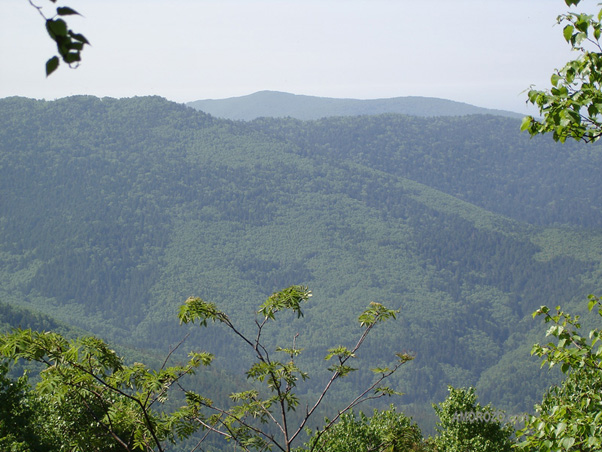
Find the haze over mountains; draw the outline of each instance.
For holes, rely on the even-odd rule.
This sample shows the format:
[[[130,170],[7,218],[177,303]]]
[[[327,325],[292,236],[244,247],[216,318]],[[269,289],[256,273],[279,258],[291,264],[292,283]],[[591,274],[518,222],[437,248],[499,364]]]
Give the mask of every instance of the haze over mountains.
[[[301,95],[272,91],[261,91],[245,96],[222,99],[208,99],[189,102],[187,105],[217,117],[236,120],[250,120],[262,117],[289,117],[304,120],[318,119],[333,116],[348,116],[371,115],[390,113],[429,117],[434,116],[457,116],[477,114],[490,114],[518,118],[523,115],[508,111],[487,109],[459,102],[442,99],[426,97],[402,97],[370,100],[329,98]]]
[[[361,360],[384,359],[405,348],[417,355],[393,383],[406,394],[401,403],[425,404],[445,398],[447,384],[461,386],[476,385],[482,400],[516,412],[531,409],[553,377],[539,370],[539,362],[529,357],[530,344],[541,339],[544,327],[529,314],[542,304],[581,307],[587,294],[598,290],[602,269],[602,186],[598,181],[602,158],[599,146],[559,145],[547,137],[530,138],[519,131],[520,120],[499,115],[389,114],[332,117],[311,121],[267,117],[246,122],[223,119],[156,97],[115,99],[78,96],[49,102],[20,98],[0,99],[0,303],[34,309],[118,343],[163,352],[187,332],[176,320],[177,307],[192,294],[217,303],[235,319],[252,326],[255,307],[274,291],[293,284],[307,284],[315,294],[302,322],[289,318],[268,336],[285,346],[297,332],[308,359],[321,360],[327,347],[350,342],[358,313],[373,299],[400,311],[399,321],[378,331]],[[244,357],[219,328],[190,336],[195,347],[216,353],[220,368],[239,373]],[[343,391],[371,375],[359,372]],[[310,393],[319,376],[305,390]]]

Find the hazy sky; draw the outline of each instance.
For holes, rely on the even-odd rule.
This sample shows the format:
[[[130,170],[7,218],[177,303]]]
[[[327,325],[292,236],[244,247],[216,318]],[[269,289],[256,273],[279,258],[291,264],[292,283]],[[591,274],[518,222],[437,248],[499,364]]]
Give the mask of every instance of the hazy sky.
[[[85,48],[82,65],[74,71],[63,65],[46,80],[44,73],[44,62],[54,54],[53,43],[47,36],[42,18],[26,0],[0,0],[0,98],[14,95],[51,99],[77,94],[118,97],[141,95],[159,95],[178,102],[245,95],[261,90],[274,90],[310,95],[367,99],[415,95],[447,98],[480,106],[525,112],[525,91],[532,83],[541,88],[548,87],[550,74],[572,56],[556,22],[557,15],[568,10],[563,0],[61,0],[56,5],[69,5],[86,17],[68,19],[71,28],[84,34],[93,45]],[[584,1],[586,7],[595,9],[597,2]],[[36,0],[41,5],[52,4],[47,0]]]

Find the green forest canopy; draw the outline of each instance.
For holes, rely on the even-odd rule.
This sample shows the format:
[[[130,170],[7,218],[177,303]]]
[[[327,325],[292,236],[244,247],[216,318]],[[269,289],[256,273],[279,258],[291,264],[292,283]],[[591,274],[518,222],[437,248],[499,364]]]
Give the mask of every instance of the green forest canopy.
[[[289,119],[262,119],[246,123],[221,120],[157,97],[116,100],[81,96],[49,102],[18,98],[0,100],[0,187],[4,202],[0,205],[2,301],[42,311],[119,343],[163,351],[185,334],[175,316],[178,306],[192,294],[216,302],[241,319],[250,319],[256,302],[291,283],[307,284],[314,291],[315,303],[306,313],[307,323],[298,330],[279,329],[272,332],[274,340],[289,340],[296,332],[310,362],[335,338],[345,343],[354,333],[347,328],[356,313],[374,299],[401,311],[398,326],[376,332],[374,358],[388,356],[398,344],[417,353],[416,361],[401,371],[396,384],[405,392],[404,403],[426,404],[445,397],[447,383],[476,385],[481,396],[507,409],[522,410],[535,403],[548,383],[527,351],[542,331],[529,314],[545,300],[551,304],[580,299],[595,290],[600,271],[600,187],[591,168],[599,166],[600,152],[577,144],[560,146],[545,138],[530,139],[517,133],[518,121],[494,116],[423,118],[392,115],[324,119],[306,122]],[[239,372],[234,348],[219,331],[199,337],[224,368]]]

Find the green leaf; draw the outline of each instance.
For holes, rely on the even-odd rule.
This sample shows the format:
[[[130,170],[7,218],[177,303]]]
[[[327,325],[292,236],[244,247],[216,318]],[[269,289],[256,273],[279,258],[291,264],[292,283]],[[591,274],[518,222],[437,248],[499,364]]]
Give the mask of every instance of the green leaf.
[[[82,43],[90,45],[89,41],[86,39],[84,35],[76,33],[73,33],[70,29],[68,33],[68,35],[73,39],[82,42]]]
[[[272,294],[260,307],[258,313],[264,316],[264,318],[274,320],[275,318],[275,313],[283,309],[289,309],[296,313],[298,318],[302,317],[303,313],[301,309],[301,301],[307,301],[312,295],[307,287],[298,285],[293,285],[279,292]]]
[[[46,22],[46,27],[48,32],[52,39],[56,40],[57,37],[66,37],[68,34],[68,30],[66,22],[61,19],[48,19]]]
[[[374,394],[381,396],[404,395],[401,393],[393,390],[389,387],[378,387],[374,389]]]
[[[191,391],[186,391],[185,394],[186,400],[189,405],[205,405],[209,406],[213,405],[213,401],[212,400],[199,395]]]
[[[591,21],[590,17],[588,15],[584,14],[579,14],[577,22],[576,20],[575,27],[581,32],[586,33]]]
[[[566,428],[567,424],[563,422],[560,422],[557,426],[555,433],[556,438],[557,437],[561,435],[564,431]]]
[[[76,62],[81,61],[81,57],[80,57],[79,53],[71,53],[71,52],[63,55],[63,59],[66,63],[70,64]]]
[[[357,369],[350,366],[344,365],[335,365],[328,368],[329,372],[337,372],[341,378],[346,376],[350,373],[356,371]]]
[[[84,44],[80,42],[70,41],[67,46],[70,50],[74,50],[79,54],[80,51],[84,49],[83,48]]]
[[[77,15],[81,15],[76,11],[68,7],[58,7],[57,10],[57,14],[60,16]]]
[[[520,131],[524,131],[529,129],[533,120],[534,119],[530,116],[525,116],[527,117],[524,117],[521,124]]]
[[[388,309],[380,303],[375,302],[371,302],[367,308],[358,318],[361,327],[368,327],[372,326],[377,323],[391,318],[395,319],[397,314],[400,310],[392,310]]]
[[[341,359],[351,357],[355,357],[355,355],[351,353],[351,351],[347,349],[347,348],[343,346],[338,346],[340,347],[334,347],[328,350],[328,353],[324,359],[329,361],[332,357],[336,356],[340,358]]]
[[[198,319],[200,326],[207,326],[207,321],[210,320],[214,322],[218,321],[226,324],[229,320],[226,314],[218,310],[215,304],[206,302],[198,297],[189,297],[180,308],[178,316],[181,324],[184,323],[193,323]]]
[[[188,356],[190,357],[191,361],[191,365],[195,366],[199,364],[206,366],[210,365],[213,360],[214,356],[213,354],[205,352],[190,352]]]
[[[584,32],[580,32],[573,36],[574,45],[580,45],[583,41],[587,39],[587,34]]]
[[[564,37],[567,42],[570,42],[571,38],[573,34],[574,28],[572,25],[568,25],[564,27],[563,32]]]
[[[277,352],[282,352],[286,353],[292,357],[295,357],[299,355],[303,350],[303,349],[283,348],[278,346],[276,349]]]
[[[563,439],[562,444],[565,449],[565,450],[569,450],[572,447],[575,442],[575,438],[571,437],[568,437]]]
[[[51,58],[46,62],[46,76],[48,76],[54,72],[58,67],[59,63],[59,58],[55,56]]]
[[[533,104],[535,104],[537,103],[537,99],[540,94],[540,91],[536,90],[530,90],[528,93],[529,102]]]
[[[588,310],[591,312],[593,308],[597,303],[597,299],[594,296],[590,295],[589,297],[588,306]]]
[[[405,363],[414,359],[414,356],[411,355],[407,353],[397,353],[394,355],[396,355],[400,363],[404,364]]]

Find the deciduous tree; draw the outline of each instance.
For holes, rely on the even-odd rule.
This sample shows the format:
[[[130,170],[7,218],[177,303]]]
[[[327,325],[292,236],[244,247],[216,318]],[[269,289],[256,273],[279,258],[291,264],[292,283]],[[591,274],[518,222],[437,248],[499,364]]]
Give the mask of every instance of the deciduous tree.
[[[536,414],[530,417],[525,427],[519,434],[523,439],[519,446],[522,451],[537,450],[541,452],[562,451],[575,451],[588,452],[599,451],[602,446],[602,342],[602,331],[598,328],[594,328],[586,335],[581,335],[579,317],[566,313],[558,306],[554,312],[543,305],[533,316],[544,316],[544,322],[552,324],[546,334],[557,339],[545,345],[535,344],[531,353],[544,358],[542,365],[559,366],[567,376],[559,386],[552,387],[545,395],[541,404],[536,406]],[[590,311],[596,310],[598,315],[602,318],[602,304],[599,298],[590,294],[588,306]]]
[[[448,386],[449,394],[445,401],[433,407],[440,420],[436,428],[438,434],[435,439],[438,450],[448,452],[510,452],[512,445],[511,438],[514,432],[512,425],[505,423],[503,413],[494,409],[491,405],[482,406],[477,401],[477,397],[474,388],[462,388],[458,389]]]
[[[375,410],[370,418],[361,412],[357,415],[351,412],[342,415],[338,422],[320,438],[312,437],[302,450],[298,448],[298,452],[313,450],[317,452],[338,452],[361,451],[388,452],[404,452],[408,451],[423,452],[434,450],[434,445],[425,442],[418,426],[402,413],[397,412],[392,405],[389,410],[381,411]]]
[[[210,400],[191,391],[186,392],[190,407],[198,411],[197,421],[207,429],[233,441],[245,451],[275,449],[285,452],[291,451],[293,442],[302,434],[308,422],[336,382],[357,370],[351,365],[364,341],[376,325],[396,316],[396,311],[388,309],[379,303],[371,303],[358,318],[362,331],[356,343],[352,347],[338,346],[328,350],[325,359],[329,364],[330,377],[314,402],[303,407],[299,420],[293,425],[291,413],[301,407],[297,389],[298,383],[309,378],[309,374],[298,367],[296,360],[302,352],[293,341],[292,347],[277,347],[272,351],[265,344],[262,334],[267,324],[276,319],[276,315],[286,310],[291,311],[299,317],[303,316],[302,306],[311,296],[311,292],[305,286],[293,286],[273,294],[259,307],[255,335],[246,335],[232,321],[228,315],[218,309],[214,304],[206,302],[199,298],[189,298],[181,308],[180,319],[183,323],[196,323],[206,327],[209,321],[223,324],[248,347],[256,358],[246,374],[251,381],[265,386],[267,391],[263,392],[253,389],[231,394],[233,405],[229,407],[219,407]],[[321,436],[337,422],[341,416],[365,401],[399,393],[382,384],[385,380],[413,357],[404,353],[398,353],[394,365],[374,368],[375,378],[322,427],[313,433],[312,450],[319,445]]]
[[[35,390],[42,412],[36,419],[54,449],[76,451],[128,451],[137,450],[163,452],[164,445],[189,436],[199,428],[187,406],[169,413],[161,409],[162,403],[166,401],[170,388],[183,376],[194,371],[200,364],[210,364],[211,355],[193,352],[187,365],[169,367],[153,370],[140,363],[129,365],[102,341],[93,337],[83,337],[70,341],[57,333],[26,330],[19,329],[0,337],[0,354],[7,358],[41,363],[45,366]]]
[[[547,363],[550,367],[558,365],[567,376],[561,384],[550,388],[523,430],[519,434],[523,440],[517,447],[524,451],[599,451],[602,445],[602,347],[599,343],[601,332],[598,328],[591,330],[588,336],[581,336],[579,317],[566,313],[559,306],[554,313],[546,306],[542,306],[533,316],[544,316],[544,321],[552,324],[546,334],[558,340],[543,346],[535,343],[531,353],[544,358],[542,366]],[[529,90],[529,101],[539,108],[543,119],[525,118],[521,127],[532,135],[551,132],[555,140],[563,142],[568,138],[590,142],[596,141],[602,137],[602,48],[600,41],[602,34],[602,8],[597,15],[573,12],[558,16],[558,22],[564,25],[563,34],[566,41],[579,56],[554,73],[551,78],[552,89],[546,90]],[[591,312],[594,307],[602,317],[602,305],[599,298],[590,294],[588,307]],[[582,0],[564,0],[568,6],[577,6]]]
[[[19,378],[10,378],[9,373],[10,367],[8,361],[0,361],[0,450],[14,452],[47,452],[51,446],[46,440],[39,422],[41,418],[40,413],[42,407],[31,391],[26,373]]]
[[[572,49],[578,54],[577,58],[566,63],[562,68],[555,71],[551,77],[552,88],[544,90],[532,89],[528,91],[528,101],[538,107],[542,118],[537,119],[529,115],[524,119],[521,128],[533,135],[551,132],[555,141],[563,142],[568,138],[590,142],[598,140],[602,135],[602,48],[600,42],[602,31],[602,8],[596,16],[579,12],[569,12],[558,17],[558,23],[563,25],[563,36]],[[578,5],[581,0],[564,0],[568,6]]]

